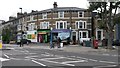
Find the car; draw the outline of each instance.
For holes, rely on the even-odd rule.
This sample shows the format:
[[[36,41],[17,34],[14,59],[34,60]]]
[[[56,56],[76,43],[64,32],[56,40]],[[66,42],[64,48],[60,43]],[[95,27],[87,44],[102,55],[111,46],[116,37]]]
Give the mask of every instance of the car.
[[[120,40],[114,40],[112,43],[113,46],[120,46]]]
[[[22,39],[21,42],[22,40],[23,44],[27,44],[31,43],[31,41],[27,39]],[[20,44],[20,42],[17,42],[17,44]]]

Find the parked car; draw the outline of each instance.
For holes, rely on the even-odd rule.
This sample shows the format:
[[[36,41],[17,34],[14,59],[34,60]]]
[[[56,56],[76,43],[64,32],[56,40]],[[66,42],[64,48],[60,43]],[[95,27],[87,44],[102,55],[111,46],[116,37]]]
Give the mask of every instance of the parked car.
[[[31,43],[31,41],[26,39],[25,39],[20,40],[24,43],[22,44],[27,44]],[[17,44],[20,44],[20,42],[17,42]]]
[[[112,43],[113,46],[120,46],[120,40],[114,40]]]

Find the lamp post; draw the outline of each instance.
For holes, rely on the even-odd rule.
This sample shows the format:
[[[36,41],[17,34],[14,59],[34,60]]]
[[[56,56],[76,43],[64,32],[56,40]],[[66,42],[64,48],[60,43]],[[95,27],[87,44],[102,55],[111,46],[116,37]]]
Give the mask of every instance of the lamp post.
[[[52,30],[53,28],[51,26],[50,38],[50,48],[54,47],[53,46],[53,42],[51,41],[53,41],[52,34]]]
[[[23,29],[23,25],[21,20],[20,23],[21,21],[21,38],[20,43],[20,47],[23,46],[23,35],[24,33],[22,29]],[[21,10],[21,16],[22,14],[22,8],[18,8]]]

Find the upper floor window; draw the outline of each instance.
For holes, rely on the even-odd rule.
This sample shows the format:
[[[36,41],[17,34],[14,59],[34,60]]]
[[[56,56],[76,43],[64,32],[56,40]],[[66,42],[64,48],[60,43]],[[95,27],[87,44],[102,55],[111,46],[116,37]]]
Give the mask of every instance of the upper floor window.
[[[78,17],[84,17],[84,12],[78,12]]]
[[[56,29],[67,29],[67,21],[56,21]]]
[[[28,30],[34,30],[35,26],[35,23],[32,23],[28,24]]]
[[[42,19],[47,19],[47,13],[43,13],[45,14],[42,14]]]
[[[86,21],[76,21],[75,24],[76,29],[86,29]]]
[[[40,25],[40,29],[49,29],[49,22],[41,22]]]
[[[58,12],[58,18],[64,18],[64,12]]]
[[[21,30],[21,25],[18,25],[17,28],[18,31]]]

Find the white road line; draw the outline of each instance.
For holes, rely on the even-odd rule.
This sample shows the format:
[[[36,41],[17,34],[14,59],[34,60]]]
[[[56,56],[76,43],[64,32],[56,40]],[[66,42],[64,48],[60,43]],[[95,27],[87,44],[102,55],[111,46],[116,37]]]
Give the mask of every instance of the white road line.
[[[33,62],[43,66],[47,66],[43,64],[34,60],[31,61]]]
[[[75,58],[85,59],[83,60],[88,60],[88,58],[78,57]]]
[[[98,62],[107,63],[114,63],[116,62],[104,61],[100,61]]]
[[[67,64],[59,62],[46,60],[42,59],[37,59],[39,60],[52,63],[60,64],[70,66],[76,66],[72,64]]]
[[[8,55],[4,54],[4,55],[6,58],[10,58]]]
[[[5,61],[9,61],[11,59],[7,59],[0,57],[0,61],[2,62]]]
[[[89,59],[91,61],[97,62],[99,60]]]
[[[103,68],[108,67],[106,68],[111,67],[116,67],[118,65],[108,65],[104,66],[98,66],[93,68]]]
[[[101,54],[105,56],[110,56],[110,54]]]
[[[80,60],[78,61],[71,61],[61,62],[64,64],[68,63],[72,63],[83,62],[88,62],[85,60]]]
[[[115,57],[119,55],[111,55]]]
[[[24,58],[28,58],[37,57],[39,56],[27,56]]]
[[[57,58],[42,58],[45,60],[52,60],[59,59],[66,58],[64,57],[59,57]]]

